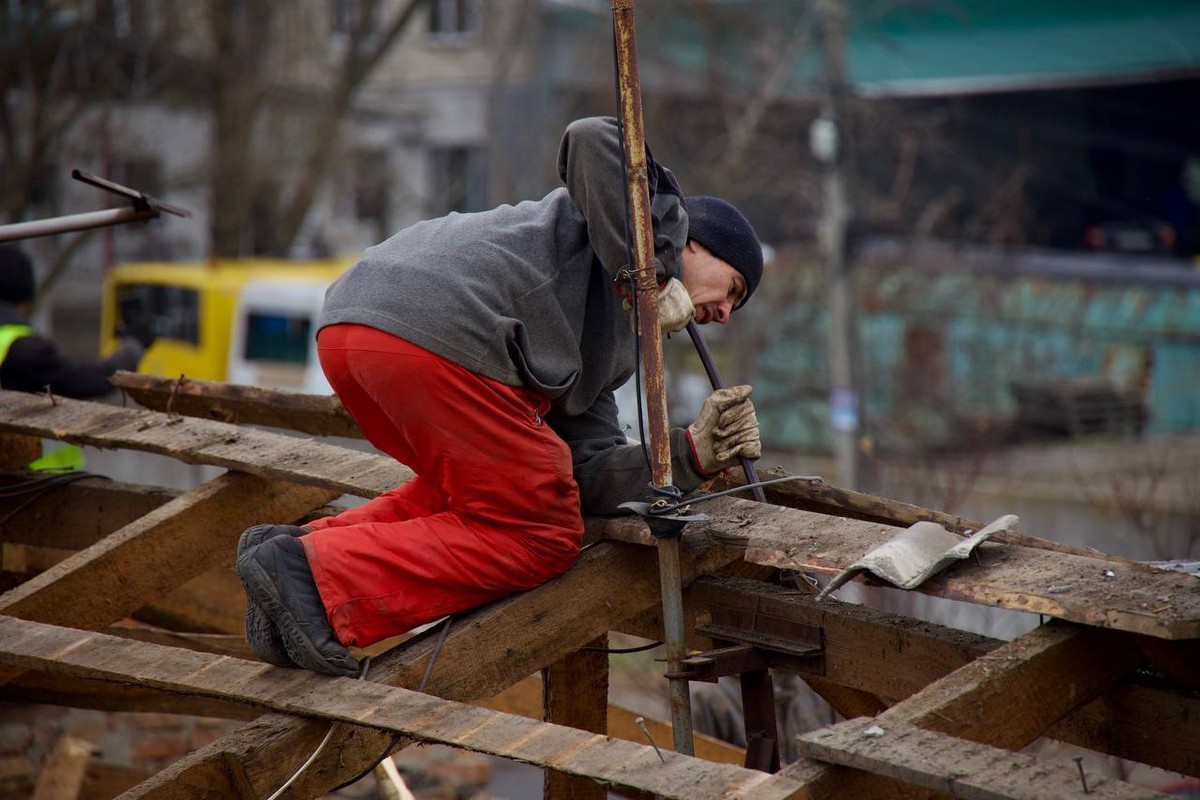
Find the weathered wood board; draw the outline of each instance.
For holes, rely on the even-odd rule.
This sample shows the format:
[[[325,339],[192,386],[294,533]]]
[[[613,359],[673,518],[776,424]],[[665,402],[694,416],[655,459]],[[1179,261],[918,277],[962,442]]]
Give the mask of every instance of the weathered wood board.
[[[1141,656],[1136,647],[1130,647],[1129,636],[1102,629],[1053,621],[971,662],[875,717],[882,727],[898,722],[995,747],[1018,749],[1036,740],[1054,723],[1094,699],[1139,665]],[[879,796],[892,791],[887,777],[834,766],[805,779],[805,795],[815,800],[848,796]],[[786,774],[795,767],[806,769],[811,765],[792,764],[780,773]]]
[[[449,699],[474,701],[490,697],[617,626],[622,620],[660,603],[656,561],[646,558],[643,548],[605,542],[587,549],[570,571],[544,585],[457,617],[438,654],[426,692]],[[125,798],[198,798],[206,795],[193,787],[219,783],[233,761],[245,769],[242,779],[264,797],[280,785],[325,736],[326,727],[274,713],[263,716],[223,739],[180,760],[126,794]],[[295,785],[296,796],[318,796],[361,775],[397,744],[387,735],[350,726],[334,736],[330,746]],[[390,685],[419,687],[436,646],[438,630],[427,631],[375,660],[371,679]],[[681,549],[681,573],[685,584],[737,561],[739,551],[691,543]]]
[[[214,421],[68,399],[0,390],[0,431],[39,436],[104,448],[125,448],[164,455],[189,464],[209,464],[272,478],[337,489],[344,493],[370,497],[395,486],[413,476],[411,469],[388,457],[291,436]]]
[[[1014,753],[932,732],[906,724],[894,722],[881,725],[873,719],[855,719],[800,736],[800,751],[806,756],[891,777],[953,797],[968,800],[1054,800],[1085,795],[1096,800],[1145,800],[1170,797],[1152,790],[1098,775],[1082,776],[1075,766],[1049,763],[1029,754]]]
[[[1200,578],[1138,562],[1117,565],[1103,558],[1010,545],[983,543],[971,559],[954,564],[916,589],[922,593],[1038,614],[1167,639],[1200,639]],[[761,504],[751,501],[720,498],[698,507],[714,517],[710,523],[691,524],[724,543],[744,543],[747,561],[785,569],[839,572],[897,533],[892,526]],[[613,520],[603,529],[610,538],[636,537],[644,535],[626,521]]]
[[[307,671],[281,669],[232,658],[186,651],[0,616],[0,662],[16,668],[50,670],[143,685],[240,702],[285,713],[360,725],[407,737],[492,754],[596,780],[614,788],[651,793],[658,797],[695,800],[738,797],[743,791],[761,786],[769,777],[764,773],[667,752],[665,765],[652,747],[472,706],[374,682],[322,676]],[[774,793],[758,790],[755,796],[784,798],[797,787],[776,777]]]
[[[118,388],[146,408],[171,414],[178,414],[243,425],[262,425],[322,436],[363,438],[362,433],[336,396],[302,394],[227,383],[180,378],[172,379],[120,370],[109,379]]]

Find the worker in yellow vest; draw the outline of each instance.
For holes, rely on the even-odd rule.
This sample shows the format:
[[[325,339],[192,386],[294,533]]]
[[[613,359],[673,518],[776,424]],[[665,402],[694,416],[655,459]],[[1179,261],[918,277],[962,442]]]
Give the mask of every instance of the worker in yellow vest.
[[[104,361],[78,361],[67,358],[52,341],[38,334],[28,322],[36,294],[36,283],[33,265],[27,256],[16,247],[0,245],[0,388],[35,393],[49,392],[56,395],[78,399],[94,399],[108,394],[113,388],[108,379],[116,370],[136,370],[142,356],[155,338],[150,326],[143,324],[138,331],[130,330],[120,348]]]

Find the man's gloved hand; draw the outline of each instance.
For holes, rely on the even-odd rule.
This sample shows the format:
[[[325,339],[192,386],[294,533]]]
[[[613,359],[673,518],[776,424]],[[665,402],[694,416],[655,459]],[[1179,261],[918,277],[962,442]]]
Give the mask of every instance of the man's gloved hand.
[[[681,281],[675,278],[670,278],[659,292],[658,303],[660,333],[672,333],[684,330],[694,315],[695,310],[689,294]]]
[[[687,430],[698,467],[703,474],[711,475],[737,463],[739,458],[757,459],[762,455],[758,423],[754,407],[749,397],[753,389],[748,384],[714,391],[704,402],[698,417]]]
[[[694,315],[695,310],[687,290],[681,281],[670,277],[659,291],[658,300],[659,327],[662,334],[679,332],[685,328]],[[630,326],[634,329],[635,323],[632,313],[632,303],[627,298],[623,304],[625,311],[630,314]]]

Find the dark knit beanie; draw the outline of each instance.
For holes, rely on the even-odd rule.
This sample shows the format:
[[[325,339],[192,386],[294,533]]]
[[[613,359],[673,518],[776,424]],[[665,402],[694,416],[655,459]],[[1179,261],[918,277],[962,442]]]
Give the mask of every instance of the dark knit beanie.
[[[763,269],[763,254],[762,247],[751,225],[741,212],[731,204],[718,198],[706,196],[688,196],[685,203],[688,220],[688,238],[702,245],[718,258],[726,262],[742,275],[746,282],[747,294],[737,308],[745,305],[760,281]]]
[[[14,305],[33,301],[35,293],[35,278],[33,265],[29,259],[21,250],[10,246],[0,245],[0,300]]]

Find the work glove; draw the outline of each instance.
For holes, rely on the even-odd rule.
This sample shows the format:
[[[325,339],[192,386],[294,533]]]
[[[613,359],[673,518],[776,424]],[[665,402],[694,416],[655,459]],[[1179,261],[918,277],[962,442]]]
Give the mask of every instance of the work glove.
[[[670,277],[659,291],[658,300],[659,327],[661,334],[674,333],[685,329],[695,312],[690,296],[681,281]],[[635,329],[636,321],[632,313],[633,303],[627,298],[622,304],[630,319],[631,328]]]
[[[737,463],[740,458],[758,459],[761,455],[759,427],[754,407],[749,397],[753,389],[748,384],[714,391],[703,403],[698,417],[687,430],[697,465],[702,474],[711,475]]]

